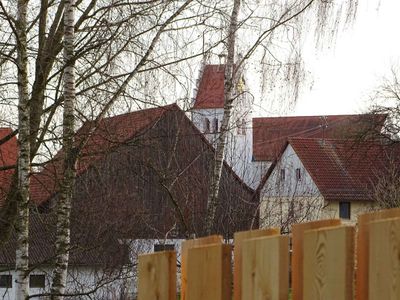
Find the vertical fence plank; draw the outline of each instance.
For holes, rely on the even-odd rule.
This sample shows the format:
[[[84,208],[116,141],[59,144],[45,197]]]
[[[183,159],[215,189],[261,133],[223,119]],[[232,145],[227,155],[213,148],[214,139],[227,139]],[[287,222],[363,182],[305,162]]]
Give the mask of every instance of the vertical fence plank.
[[[263,229],[237,232],[234,235],[234,293],[233,291],[234,300],[242,300],[241,294],[242,295],[241,289],[242,285],[242,275],[241,277],[242,269],[242,245],[245,240],[253,238],[269,236],[274,235],[279,235],[280,231],[279,228],[271,228],[267,229]]]
[[[181,253],[181,300],[186,300],[186,294],[187,286],[186,288],[187,278],[187,261],[188,253],[189,249],[200,246],[212,244],[222,244],[223,240],[222,236],[218,235],[211,235],[213,236],[209,236],[196,239],[188,240],[182,242]]]
[[[356,300],[368,300],[369,298],[368,292],[369,292],[368,284],[369,278],[369,269],[368,265],[369,255],[369,223],[373,221],[386,219],[400,217],[400,208],[395,208],[369,213],[363,214],[358,216],[358,223],[357,246],[357,255],[356,278]]]
[[[138,300],[176,300],[176,252],[172,251],[164,251],[166,252],[161,252],[139,256],[138,271],[139,275],[138,290]]]
[[[368,283],[369,295],[369,300],[381,300],[386,299],[391,300],[400,299],[400,218],[395,218],[393,219],[389,219],[371,222],[369,225],[370,236],[369,234],[369,279]]]
[[[292,278],[292,300],[303,300],[303,238],[304,234],[306,230],[316,229],[324,227],[337,226],[341,224],[340,219],[332,219],[328,220],[323,220],[304,223],[292,225]],[[304,299],[305,300],[310,300],[308,299]]]
[[[203,300],[207,299],[218,300],[226,300],[231,299],[232,278],[231,273],[231,246],[224,244],[213,244],[215,245],[201,246],[188,249],[187,265],[186,300]]]
[[[306,231],[304,235],[304,261],[303,276],[304,280],[303,293],[303,299],[345,300],[353,300],[354,268],[354,249],[355,229],[351,226],[337,226],[339,227],[323,228],[314,230]]]
[[[242,282],[241,296],[240,300],[277,300],[288,299],[289,279],[289,236],[272,236],[270,237],[263,237],[245,240],[242,245]]]

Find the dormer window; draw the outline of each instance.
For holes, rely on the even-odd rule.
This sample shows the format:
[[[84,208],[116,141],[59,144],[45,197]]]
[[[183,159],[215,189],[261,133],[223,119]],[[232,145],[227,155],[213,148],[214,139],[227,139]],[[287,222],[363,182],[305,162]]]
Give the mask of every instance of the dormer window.
[[[210,131],[210,122],[208,118],[205,118],[204,121],[204,133],[209,133]]]
[[[213,123],[213,132],[216,133],[219,131],[219,122],[217,118],[214,118]]]

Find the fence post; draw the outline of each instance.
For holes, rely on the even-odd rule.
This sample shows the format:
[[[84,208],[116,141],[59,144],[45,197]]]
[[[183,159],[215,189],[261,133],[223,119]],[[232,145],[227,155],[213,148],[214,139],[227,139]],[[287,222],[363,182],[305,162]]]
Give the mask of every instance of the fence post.
[[[204,300],[208,299],[213,300],[224,300],[231,299],[232,280],[231,271],[231,246],[226,244],[215,244],[213,245],[201,246],[188,249],[187,266],[187,281],[186,300]]]
[[[159,252],[151,254],[141,255],[139,256],[138,269],[138,300],[176,300],[176,251],[166,251],[164,252]]]
[[[269,236],[274,235],[279,235],[280,233],[279,228],[270,228],[268,229],[264,229],[236,232],[234,235],[234,290],[233,294],[234,296],[234,300],[241,300],[242,298],[242,265],[242,244],[245,240],[253,238]]]
[[[392,218],[369,223],[369,229],[370,233],[369,238],[369,279],[368,283],[369,295],[369,300],[396,299],[400,299],[400,218]]]
[[[367,213],[358,216],[358,222],[357,245],[357,255],[356,278],[356,300],[369,300],[369,273],[370,273],[368,264],[369,260],[369,223],[373,221],[382,220],[390,218],[400,217],[400,208],[395,208],[391,209],[383,210],[375,212]]]
[[[209,236],[196,239],[187,240],[182,242],[181,253],[181,300],[186,300],[187,266],[187,262],[188,252],[191,248],[205,245],[214,244],[222,244],[223,240],[222,236],[218,235],[211,235],[213,236]]]
[[[262,237],[245,240],[242,245],[242,279],[241,300],[247,300],[264,299],[275,300],[288,299],[289,279],[289,236],[272,236],[270,237]]]
[[[303,242],[304,232],[307,230],[316,229],[324,227],[338,226],[342,222],[338,219],[331,219],[329,220],[323,220],[304,223],[296,224],[292,225],[292,262],[291,266],[292,270],[292,300],[303,300]]]
[[[355,228],[352,226],[339,226],[306,231],[304,234],[304,261],[303,276],[304,280],[303,293],[303,299],[345,300],[353,300],[354,270],[354,250]]]

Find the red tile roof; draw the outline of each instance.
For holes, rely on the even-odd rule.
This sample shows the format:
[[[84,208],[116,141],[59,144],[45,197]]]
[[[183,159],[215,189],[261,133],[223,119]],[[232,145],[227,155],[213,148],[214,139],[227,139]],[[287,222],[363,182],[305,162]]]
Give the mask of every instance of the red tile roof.
[[[225,68],[224,65],[206,65],[204,68],[198,89],[193,109],[224,108],[224,72]]]
[[[326,201],[335,200],[366,200],[370,199],[371,189],[383,173],[388,163],[400,164],[400,149],[399,145],[383,145],[379,143],[371,141],[366,141],[362,142],[358,141],[326,139],[294,138],[290,138],[289,143],[293,148],[320,191]]]
[[[81,151],[79,159],[77,163],[77,175],[83,173],[89,166],[93,165],[114,147],[116,147],[146,132],[162,118],[166,112],[178,110],[184,114],[176,104],[166,106],[137,111],[103,119],[92,133],[89,139]],[[37,204],[41,204],[50,198],[60,188],[58,186],[63,175],[62,158],[63,152],[61,149],[55,156],[53,160],[45,165],[42,171],[31,177],[31,200]],[[77,144],[83,140],[93,128],[94,122],[87,122],[76,133],[75,143]],[[247,186],[224,161],[224,166],[242,186],[252,192],[254,191]],[[193,123],[188,119],[189,123],[205,144],[207,144],[210,150],[214,149]]]
[[[365,133],[375,133],[380,132],[384,122],[386,119],[386,115],[379,115],[364,114],[360,115],[341,115],[319,116],[278,117],[258,118],[253,118],[253,158],[258,161],[274,161],[289,137],[337,138],[353,138],[357,135]]]
[[[88,134],[91,135],[81,150],[79,159],[77,163],[77,174],[84,172],[89,166],[94,164],[97,160],[102,158],[111,149],[145,132],[153,126],[161,117],[165,112],[178,109],[180,108],[175,104],[167,106],[147,109],[102,119],[96,129],[94,122],[87,122],[77,131],[75,139],[75,145],[79,145],[79,143],[85,140]],[[43,170],[31,177],[31,200],[36,203],[39,204],[48,199],[58,189],[59,179],[62,178],[63,169],[62,164],[63,151],[61,150],[56,155],[52,161],[46,164]]]
[[[14,131],[10,128],[0,128],[0,140],[7,140],[0,145],[0,167],[10,167],[14,166],[17,162],[18,152],[18,148],[16,136],[12,136],[9,140],[8,138]],[[10,186],[12,176],[14,172],[14,169],[8,169],[4,170],[0,170],[0,206],[2,206],[5,197],[7,193]]]

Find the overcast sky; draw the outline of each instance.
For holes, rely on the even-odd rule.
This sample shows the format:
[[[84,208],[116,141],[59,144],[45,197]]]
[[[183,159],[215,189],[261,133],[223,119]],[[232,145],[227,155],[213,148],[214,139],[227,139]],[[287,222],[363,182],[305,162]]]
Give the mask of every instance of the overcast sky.
[[[400,19],[399,15],[400,9],[400,0],[359,0],[359,13],[356,21],[352,28],[339,34],[336,44],[335,49],[319,52],[310,47],[306,52],[305,56],[307,68],[312,74],[314,84],[311,90],[304,90],[292,114],[299,115],[360,113],[365,110],[374,91],[384,78],[390,76],[392,66],[400,66]]]

